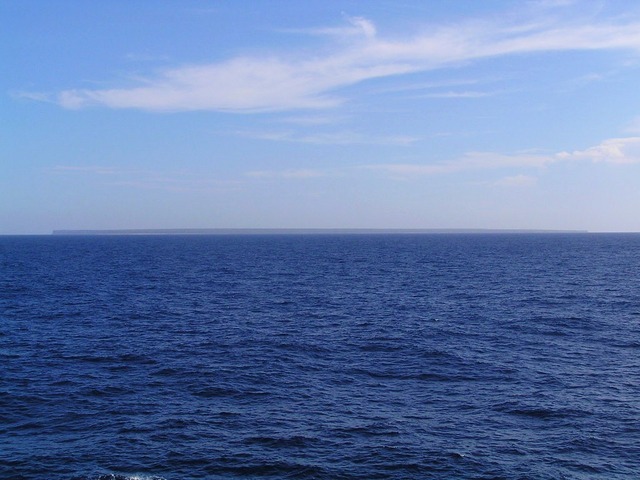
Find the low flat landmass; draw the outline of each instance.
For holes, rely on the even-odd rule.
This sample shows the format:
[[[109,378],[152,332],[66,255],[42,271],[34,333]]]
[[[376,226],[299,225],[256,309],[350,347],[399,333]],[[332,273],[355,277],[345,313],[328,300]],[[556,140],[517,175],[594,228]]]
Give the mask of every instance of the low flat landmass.
[[[101,230],[54,230],[51,235],[248,235],[271,234],[401,234],[450,234],[454,233],[469,234],[508,233],[587,233],[587,230],[538,230],[516,229],[374,229],[357,229],[338,228],[334,229],[314,228],[284,228],[280,229],[260,228],[201,228],[197,229],[123,229]]]

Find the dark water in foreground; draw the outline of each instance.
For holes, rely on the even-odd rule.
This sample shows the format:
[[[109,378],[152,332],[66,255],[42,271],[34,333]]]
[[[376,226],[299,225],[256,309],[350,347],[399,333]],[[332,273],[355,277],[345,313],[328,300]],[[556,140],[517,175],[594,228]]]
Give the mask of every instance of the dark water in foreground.
[[[301,479],[640,479],[640,235],[517,235],[185,236],[147,237],[0,237],[0,479],[164,478],[168,480],[240,478]]]

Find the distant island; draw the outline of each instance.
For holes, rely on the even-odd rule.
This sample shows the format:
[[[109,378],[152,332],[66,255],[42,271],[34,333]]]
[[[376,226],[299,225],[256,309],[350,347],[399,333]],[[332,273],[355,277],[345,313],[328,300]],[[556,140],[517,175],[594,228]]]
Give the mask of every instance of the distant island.
[[[179,235],[279,235],[294,234],[298,235],[309,234],[443,234],[484,234],[517,233],[589,233],[585,230],[540,230],[518,229],[409,229],[343,228],[219,228],[197,228],[193,229],[121,229],[99,230],[54,230],[51,235]]]

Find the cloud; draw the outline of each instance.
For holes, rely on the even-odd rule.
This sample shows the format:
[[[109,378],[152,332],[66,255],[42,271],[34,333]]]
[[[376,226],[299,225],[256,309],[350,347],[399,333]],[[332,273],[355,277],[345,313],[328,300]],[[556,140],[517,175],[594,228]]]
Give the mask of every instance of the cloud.
[[[321,28],[284,30],[286,32],[299,33],[311,35],[324,35],[341,38],[358,37],[373,38],[376,34],[376,27],[371,21],[363,17],[352,17],[344,15],[347,24],[339,27],[329,27]]]
[[[287,169],[289,170],[275,171],[264,170],[260,171],[251,171],[246,173],[247,176],[258,178],[274,178],[297,179],[305,179],[322,177],[327,175],[327,172],[315,169]]]
[[[405,176],[443,174],[461,172],[461,171],[527,167],[532,168],[540,168],[555,161],[554,157],[542,155],[522,154],[507,155],[488,152],[471,152],[458,159],[449,161],[432,164],[389,164],[369,165],[364,168],[384,171],[394,175]]]
[[[279,120],[280,122],[302,126],[309,126],[326,125],[339,123],[344,121],[344,118],[332,116],[310,115],[312,116],[298,116],[286,117]]]
[[[351,17],[347,19],[352,26],[360,32],[367,38],[374,38],[376,35],[376,28],[374,24],[370,21],[365,18],[361,17]]]
[[[598,145],[583,150],[570,152],[562,152],[557,154],[556,157],[561,160],[590,160],[593,162],[602,162],[622,164],[640,163],[640,137],[626,137],[622,138],[615,138],[606,140]]]
[[[150,175],[147,177],[125,179],[109,182],[108,185],[122,187],[145,190],[159,190],[169,192],[201,192],[224,191],[232,191],[239,190],[242,186],[242,182],[238,181],[229,181],[188,177],[182,178],[172,176],[168,177]]]
[[[593,163],[628,164],[640,163],[640,137],[624,137],[605,140],[599,144],[586,149],[545,155],[541,154],[519,153],[509,155],[491,152],[474,152],[468,153],[457,159],[429,164],[386,164],[364,165],[365,169],[383,171],[392,175],[406,177],[420,175],[448,174],[466,171],[475,171],[504,169],[543,168],[559,162],[580,162],[589,161]],[[520,174],[515,176],[506,177],[501,181],[503,185],[522,185],[534,178]]]
[[[441,92],[425,94],[418,97],[423,98],[441,98],[445,99],[450,98],[481,98],[495,95],[495,92],[469,91],[449,91],[445,92]]]
[[[508,187],[527,187],[535,185],[537,182],[537,178],[533,176],[518,174],[520,175],[508,176],[503,178],[493,183],[497,186]]]
[[[160,71],[143,79],[133,80],[132,85],[106,89],[73,89],[60,92],[56,97],[61,106],[72,109],[93,106],[161,111],[211,110],[237,112],[253,112],[331,108],[341,104],[346,100],[337,94],[338,89],[372,79],[445,68],[492,57],[551,51],[620,49],[640,51],[640,21],[621,20],[597,23],[572,19],[564,22],[547,19],[515,22],[508,20],[479,20],[426,28],[417,34],[403,37],[382,37],[370,20],[360,17],[347,17],[347,26],[337,29],[321,29],[315,32],[339,36],[342,41],[332,46],[333,52],[314,55],[308,51],[292,55],[288,52],[268,57],[237,57],[219,63],[180,66]]]
[[[322,66],[310,62],[300,65],[290,64],[277,59],[261,59],[239,58],[220,64],[182,67],[165,71],[155,78],[148,80],[144,85],[128,88],[101,90],[71,90],[62,92],[57,100],[65,108],[77,108],[93,105],[101,105],[113,108],[132,108],[155,111],[196,110],[218,110],[249,111],[283,110],[295,108],[325,108],[337,105],[339,100],[323,93],[333,82],[328,79],[329,72],[322,73]]]
[[[496,78],[490,78],[486,79],[452,79],[436,82],[429,82],[405,83],[391,86],[379,87],[375,87],[367,90],[368,94],[382,95],[386,94],[409,93],[415,93],[419,94],[426,91],[443,89],[444,88],[452,89],[454,87],[462,87],[497,81],[499,80]]]
[[[244,184],[240,180],[228,180],[216,178],[208,178],[181,170],[165,171],[114,167],[59,165],[51,169],[53,173],[71,175],[84,175],[88,178],[100,178],[100,182],[107,185],[148,190],[162,190],[172,192],[190,192],[207,191],[236,190]]]
[[[576,4],[578,0],[535,0],[531,2],[532,6],[540,8],[547,8],[552,9],[562,7],[567,7]]]
[[[53,172],[71,172],[86,173],[98,175],[115,175],[127,172],[121,169],[112,167],[94,166],[76,166],[58,165],[53,168]]]
[[[14,97],[19,98],[24,98],[30,100],[45,102],[50,101],[50,97],[48,94],[39,92],[19,92],[14,94]]]
[[[265,131],[261,132],[253,131],[240,131],[235,133],[236,135],[261,140],[316,144],[317,145],[352,145],[357,144],[378,145],[407,146],[419,140],[417,137],[399,135],[395,136],[372,136],[349,132],[336,132],[316,133],[307,135],[297,134],[290,131]]]

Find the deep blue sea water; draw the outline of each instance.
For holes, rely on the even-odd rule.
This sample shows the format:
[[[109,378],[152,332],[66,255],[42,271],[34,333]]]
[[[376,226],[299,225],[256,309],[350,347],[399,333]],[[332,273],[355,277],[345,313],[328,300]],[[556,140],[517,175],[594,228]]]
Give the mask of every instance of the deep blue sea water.
[[[640,234],[513,234],[439,235],[321,235],[0,237],[0,479],[160,479],[172,480],[241,478],[300,479],[640,479]]]

